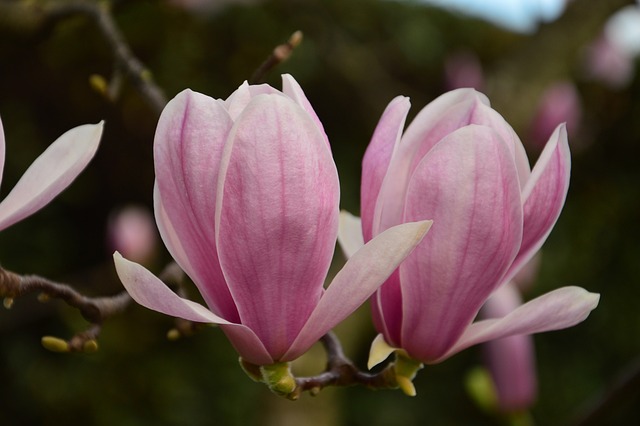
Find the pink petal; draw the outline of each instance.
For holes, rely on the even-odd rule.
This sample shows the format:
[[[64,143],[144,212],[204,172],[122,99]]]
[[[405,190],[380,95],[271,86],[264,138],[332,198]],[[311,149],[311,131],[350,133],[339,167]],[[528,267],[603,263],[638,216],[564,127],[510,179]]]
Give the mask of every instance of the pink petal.
[[[224,106],[228,112],[229,115],[232,121],[235,121],[242,112],[246,106],[250,101],[252,97],[250,90],[250,87],[247,81],[244,81],[224,102]]]
[[[516,335],[490,341],[485,343],[484,352],[489,370],[493,379],[497,393],[499,406],[502,412],[514,412],[529,409],[534,403],[537,396],[537,382],[534,350],[532,336],[528,335]]]
[[[82,172],[94,155],[98,147],[103,128],[103,121],[96,125],[82,125],[68,131],[61,136],[42,153],[30,166],[9,194],[0,204],[0,231],[32,214],[49,203],[52,199],[69,186],[74,179]]]
[[[282,359],[287,360],[297,358],[332,328],[358,308],[390,275],[422,239],[431,226],[432,221],[423,221],[403,224],[389,229],[370,241],[351,257],[329,286],[311,315],[292,345]]]
[[[254,98],[237,121],[230,135],[221,165],[218,196],[221,201],[216,212],[217,242],[221,265],[239,311],[241,322],[255,331],[275,359],[279,359],[296,336],[320,298],[322,287],[335,247],[338,225],[339,184],[336,168],[323,136],[308,113],[290,99],[280,95],[261,95]]]
[[[359,217],[353,215],[345,210],[341,210],[339,219],[338,242],[346,258],[349,259],[365,244],[363,239],[362,232],[361,221]]]
[[[471,324],[457,342],[449,351],[434,362],[439,362],[473,345],[491,340],[514,335],[531,334],[567,328],[575,325],[585,320],[591,311],[597,307],[600,298],[599,294],[589,292],[581,288],[571,286],[561,288],[545,294],[521,306],[502,318],[484,320]]]
[[[520,245],[522,230],[522,217],[520,190],[512,155],[507,145],[493,129],[484,126],[470,125],[448,135],[426,156],[413,175],[408,189],[405,221],[433,218],[434,226],[431,232],[400,268],[402,291],[403,330],[401,346],[414,358],[426,362],[439,357],[454,344],[488,297],[498,285],[515,256]]]
[[[504,280],[510,279],[532,258],[546,240],[559,216],[565,201],[569,185],[571,161],[566,129],[565,125],[559,125],[542,152],[522,193],[524,216],[523,241],[519,253]]]
[[[424,156],[441,140],[453,131],[471,124],[477,124],[491,127],[507,144],[516,162],[520,182],[524,182],[530,172],[524,148],[511,127],[497,112],[490,108],[488,99],[482,94],[472,89],[458,89],[445,94],[430,103],[420,112],[407,129],[394,155],[381,187],[373,223],[373,234],[401,222],[409,179]],[[366,226],[365,212],[363,208],[363,222]]]
[[[371,141],[364,155],[362,167],[361,202],[362,228],[365,241],[369,241],[373,236],[379,233],[378,226],[373,224],[378,222],[381,212],[388,202],[393,202],[393,199],[378,200],[381,187],[394,152],[400,140],[408,111],[411,105],[408,98],[399,96],[393,99],[384,112],[377,126]]]
[[[3,171],[5,160],[5,141],[2,121],[0,118],[0,182],[2,181]]]
[[[308,113],[318,127],[324,137],[325,141],[330,150],[329,138],[326,135],[323,125],[315,112],[311,104],[308,100],[301,87],[293,77],[289,74],[282,74],[283,86],[283,93],[292,99]]]
[[[269,355],[260,341],[251,330],[242,325],[232,323],[218,316],[201,305],[192,301],[180,297],[168,288],[163,282],[142,266],[123,258],[119,253],[115,251],[114,260],[116,270],[120,279],[130,296],[139,304],[150,309],[175,317],[182,318],[190,321],[219,324],[227,326],[225,331],[233,329],[234,345],[243,358],[258,365],[264,365],[273,363],[273,359]]]
[[[537,382],[535,368],[535,358],[532,335],[515,335],[485,342],[483,348],[487,366],[493,379],[498,396],[498,401],[500,409],[505,412],[519,411],[529,409],[534,402],[537,394]],[[508,283],[498,288],[485,304],[480,313],[483,318],[496,318],[503,317],[519,307],[522,303],[522,299],[514,283]]]
[[[195,282],[204,282],[204,278],[199,276],[196,269],[192,266],[179,238],[167,214],[156,183],[154,186],[154,213],[155,219],[161,238],[172,257],[185,273]]]
[[[175,257],[193,279],[208,305],[219,315],[230,321],[239,322],[238,313],[219,266],[215,241],[215,219],[216,191],[220,159],[224,145],[233,123],[220,101],[186,89],[170,101],[161,114],[155,135],[154,154],[158,198],[156,206],[161,202],[168,221],[175,232],[175,240],[179,240],[186,255]],[[184,258],[189,258],[190,268],[185,267]],[[167,245],[171,247],[171,241],[164,240]]]

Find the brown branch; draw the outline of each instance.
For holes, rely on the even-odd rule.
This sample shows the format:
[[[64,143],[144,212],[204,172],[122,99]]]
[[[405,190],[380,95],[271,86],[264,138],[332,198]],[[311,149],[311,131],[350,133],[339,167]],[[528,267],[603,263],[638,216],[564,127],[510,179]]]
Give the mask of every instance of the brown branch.
[[[396,367],[395,363],[390,363],[383,369],[376,373],[371,373],[365,372],[357,368],[345,355],[343,351],[339,340],[333,332],[328,332],[321,340],[328,357],[327,366],[325,371],[315,376],[295,378],[296,386],[293,392],[285,396],[292,400],[297,400],[303,392],[308,391],[313,396],[317,395],[322,389],[328,386],[345,386],[361,385],[373,389],[394,389],[399,387],[397,382]]]
[[[275,67],[289,58],[293,52],[294,49],[301,43],[303,36],[302,31],[295,31],[290,37],[286,43],[276,46],[270,55],[254,72],[249,80],[249,84],[256,84],[262,82],[268,73]]]
[[[159,115],[166,104],[167,100],[163,92],[154,82],[151,73],[133,53],[114,21],[111,12],[110,2],[106,1],[73,0],[67,1],[60,0],[41,2],[0,2],[0,26],[9,27],[22,32],[30,32],[34,33],[45,30],[63,20],[78,16],[83,16],[93,21],[112,51],[115,62],[114,73],[109,89],[102,92],[111,100],[115,99],[120,85],[120,73],[128,78],[132,85],[140,94],[150,107]],[[92,76],[92,81],[94,88],[96,79]]]
[[[97,348],[97,339],[100,333],[103,322],[125,310],[132,300],[127,292],[123,291],[113,296],[92,298],[82,294],[69,285],[61,283],[36,275],[21,275],[0,267],[0,298],[4,298],[4,304],[5,308],[11,308],[15,298],[31,293],[39,293],[38,300],[60,299],[70,306],[77,309],[80,313],[90,324],[87,329],[76,334],[66,341],[56,337],[48,336],[42,337],[42,343],[47,349],[58,352],[94,352]],[[160,273],[160,278],[173,288],[177,287],[179,292],[184,278],[184,273],[173,261]],[[190,322],[178,319],[176,328],[180,335],[192,334],[196,327]]]
[[[619,406],[629,402],[640,395],[640,359],[636,359],[604,390],[587,402],[571,424],[578,426],[585,426],[606,424],[608,418],[620,408]]]

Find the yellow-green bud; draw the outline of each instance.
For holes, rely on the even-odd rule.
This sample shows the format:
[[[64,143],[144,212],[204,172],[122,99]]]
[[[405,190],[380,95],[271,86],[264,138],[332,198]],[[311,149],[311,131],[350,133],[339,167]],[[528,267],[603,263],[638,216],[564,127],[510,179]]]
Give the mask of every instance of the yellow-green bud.
[[[475,403],[479,407],[486,412],[496,412],[498,404],[497,395],[492,378],[487,370],[481,367],[476,367],[468,373],[465,381],[465,385],[467,392]]]
[[[83,352],[88,353],[93,353],[97,352],[99,347],[97,341],[93,339],[89,340],[87,340],[83,345]]]
[[[108,92],[108,84],[106,80],[103,76],[96,74],[92,74],[89,78],[89,84],[95,91],[104,96],[107,96]]]
[[[70,348],[68,342],[59,338],[51,336],[45,336],[41,338],[41,343],[44,348],[53,352],[58,352],[60,353],[69,352]]]
[[[286,396],[292,393],[296,387],[296,382],[291,372],[289,363],[285,362],[262,366],[260,366],[260,369],[262,377],[262,381],[269,387],[271,391],[279,395]]]
[[[416,392],[415,387],[412,382],[419,370],[423,368],[423,364],[422,363],[411,358],[402,350],[395,351],[396,359],[394,364],[394,368],[396,381],[400,389],[408,396],[415,396]]]
[[[3,300],[3,306],[7,309],[11,309],[12,305],[13,307],[14,299],[11,297],[5,297]]]
[[[179,330],[175,328],[171,328],[167,333],[167,339],[171,341],[175,341],[179,339],[181,336],[181,334]]]

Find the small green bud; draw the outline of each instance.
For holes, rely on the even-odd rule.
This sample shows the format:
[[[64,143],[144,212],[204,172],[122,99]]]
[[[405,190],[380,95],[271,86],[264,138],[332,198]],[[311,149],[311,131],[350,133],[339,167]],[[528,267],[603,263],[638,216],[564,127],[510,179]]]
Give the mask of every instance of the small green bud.
[[[93,353],[97,352],[99,347],[97,341],[93,339],[91,339],[86,341],[83,345],[83,352],[88,353]]]
[[[62,353],[71,351],[68,342],[59,338],[51,336],[45,336],[40,340],[43,347],[50,351]]]
[[[174,327],[167,332],[167,339],[171,341],[175,341],[179,339],[180,339],[181,335],[180,331]]]
[[[89,78],[89,83],[92,88],[98,93],[104,96],[108,96],[108,84],[106,80],[103,76],[96,74],[92,74]]]
[[[13,307],[14,299],[11,297],[5,297],[3,300],[3,306],[7,309],[11,309],[12,305]]]
[[[46,293],[41,293],[37,295],[37,300],[42,303],[45,303],[50,301],[50,296]]]
[[[465,387],[472,400],[474,401],[479,408],[488,413],[495,412],[498,406],[497,394],[494,385],[493,381],[488,371],[484,368],[480,367],[476,367],[467,374],[465,382]]]
[[[423,364],[422,363],[411,358],[402,350],[395,351],[396,359],[394,364],[395,378],[400,389],[408,396],[416,396],[416,392],[415,387],[412,382],[419,370],[423,368]]]
[[[262,377],[262,381],[269,387],[272,392],[282,396],[287,396],[295,391],[297,384],[290,370],[290,365],[286,362],[263,366],[260,366],[260,369]]]

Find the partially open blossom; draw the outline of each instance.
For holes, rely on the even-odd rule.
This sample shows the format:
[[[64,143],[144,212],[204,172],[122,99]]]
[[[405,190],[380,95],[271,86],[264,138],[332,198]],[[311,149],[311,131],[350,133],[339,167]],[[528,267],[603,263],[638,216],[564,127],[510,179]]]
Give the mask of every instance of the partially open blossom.
[[[4,200],[0,204],[0,231],[31,215],[46,205],[69,185],[82,171],[93,157],[98,147],[102,132],[103,122],[95,125],[81,125],[66,132],[54,142],[34,161]],[[5,160],[5,144],[3,127],[0,120],[0,178],[1,178]]]
[[[392,272],[422,238],[431,223],[423,221],[389,229],[355,254],[324,291],[323,284],[334,252],[338,228],[339,183],[328,140],[321,124],[299,85],[290,75],[284,75],[282,93],[267,85],[250,86],[244,83],[227,100],[219,100],[188,90],[181,92],[167,105],[160,118],[155,137],[154,150],[156,181],[154,198],[156,219],[163,241],[174,258],[195,283],[209,308],[179,297],[146,269],[115,254],[116,269],[126,289],[137,302],[151,309],[188,320],[219,324],[243,359],[255,365],[267,365],[296,359],[329,330],[363,303]]]
[[[402,130],[410,105],[408,98],[400,97],[393,100],[383,114],[364,157],[361,196],[362,231],[365,242],[394,225],[430,218],[434,223],[430,232],[372,298],[374,324],[381,335],[374,343],[370,365],[380,362],[395,348],[401,348],[411,357],[425,363],[439,362],[472,345],[510,335],[527,334],[569,327],[583,320],[597,304],[599,296],[576,287],[561,288],[527,303],[503,317],[473,322],[481,307],[500,284],[508,282],[538,250],[555,224],[565,200],[569,182],[570,154],[564,125],[560,125],[551,136],[532,171],[522,144],[513,130],[499,114],[490,107],[486,97],[472,89],[458,89],[439,97],[422,110],[403,134]]]

